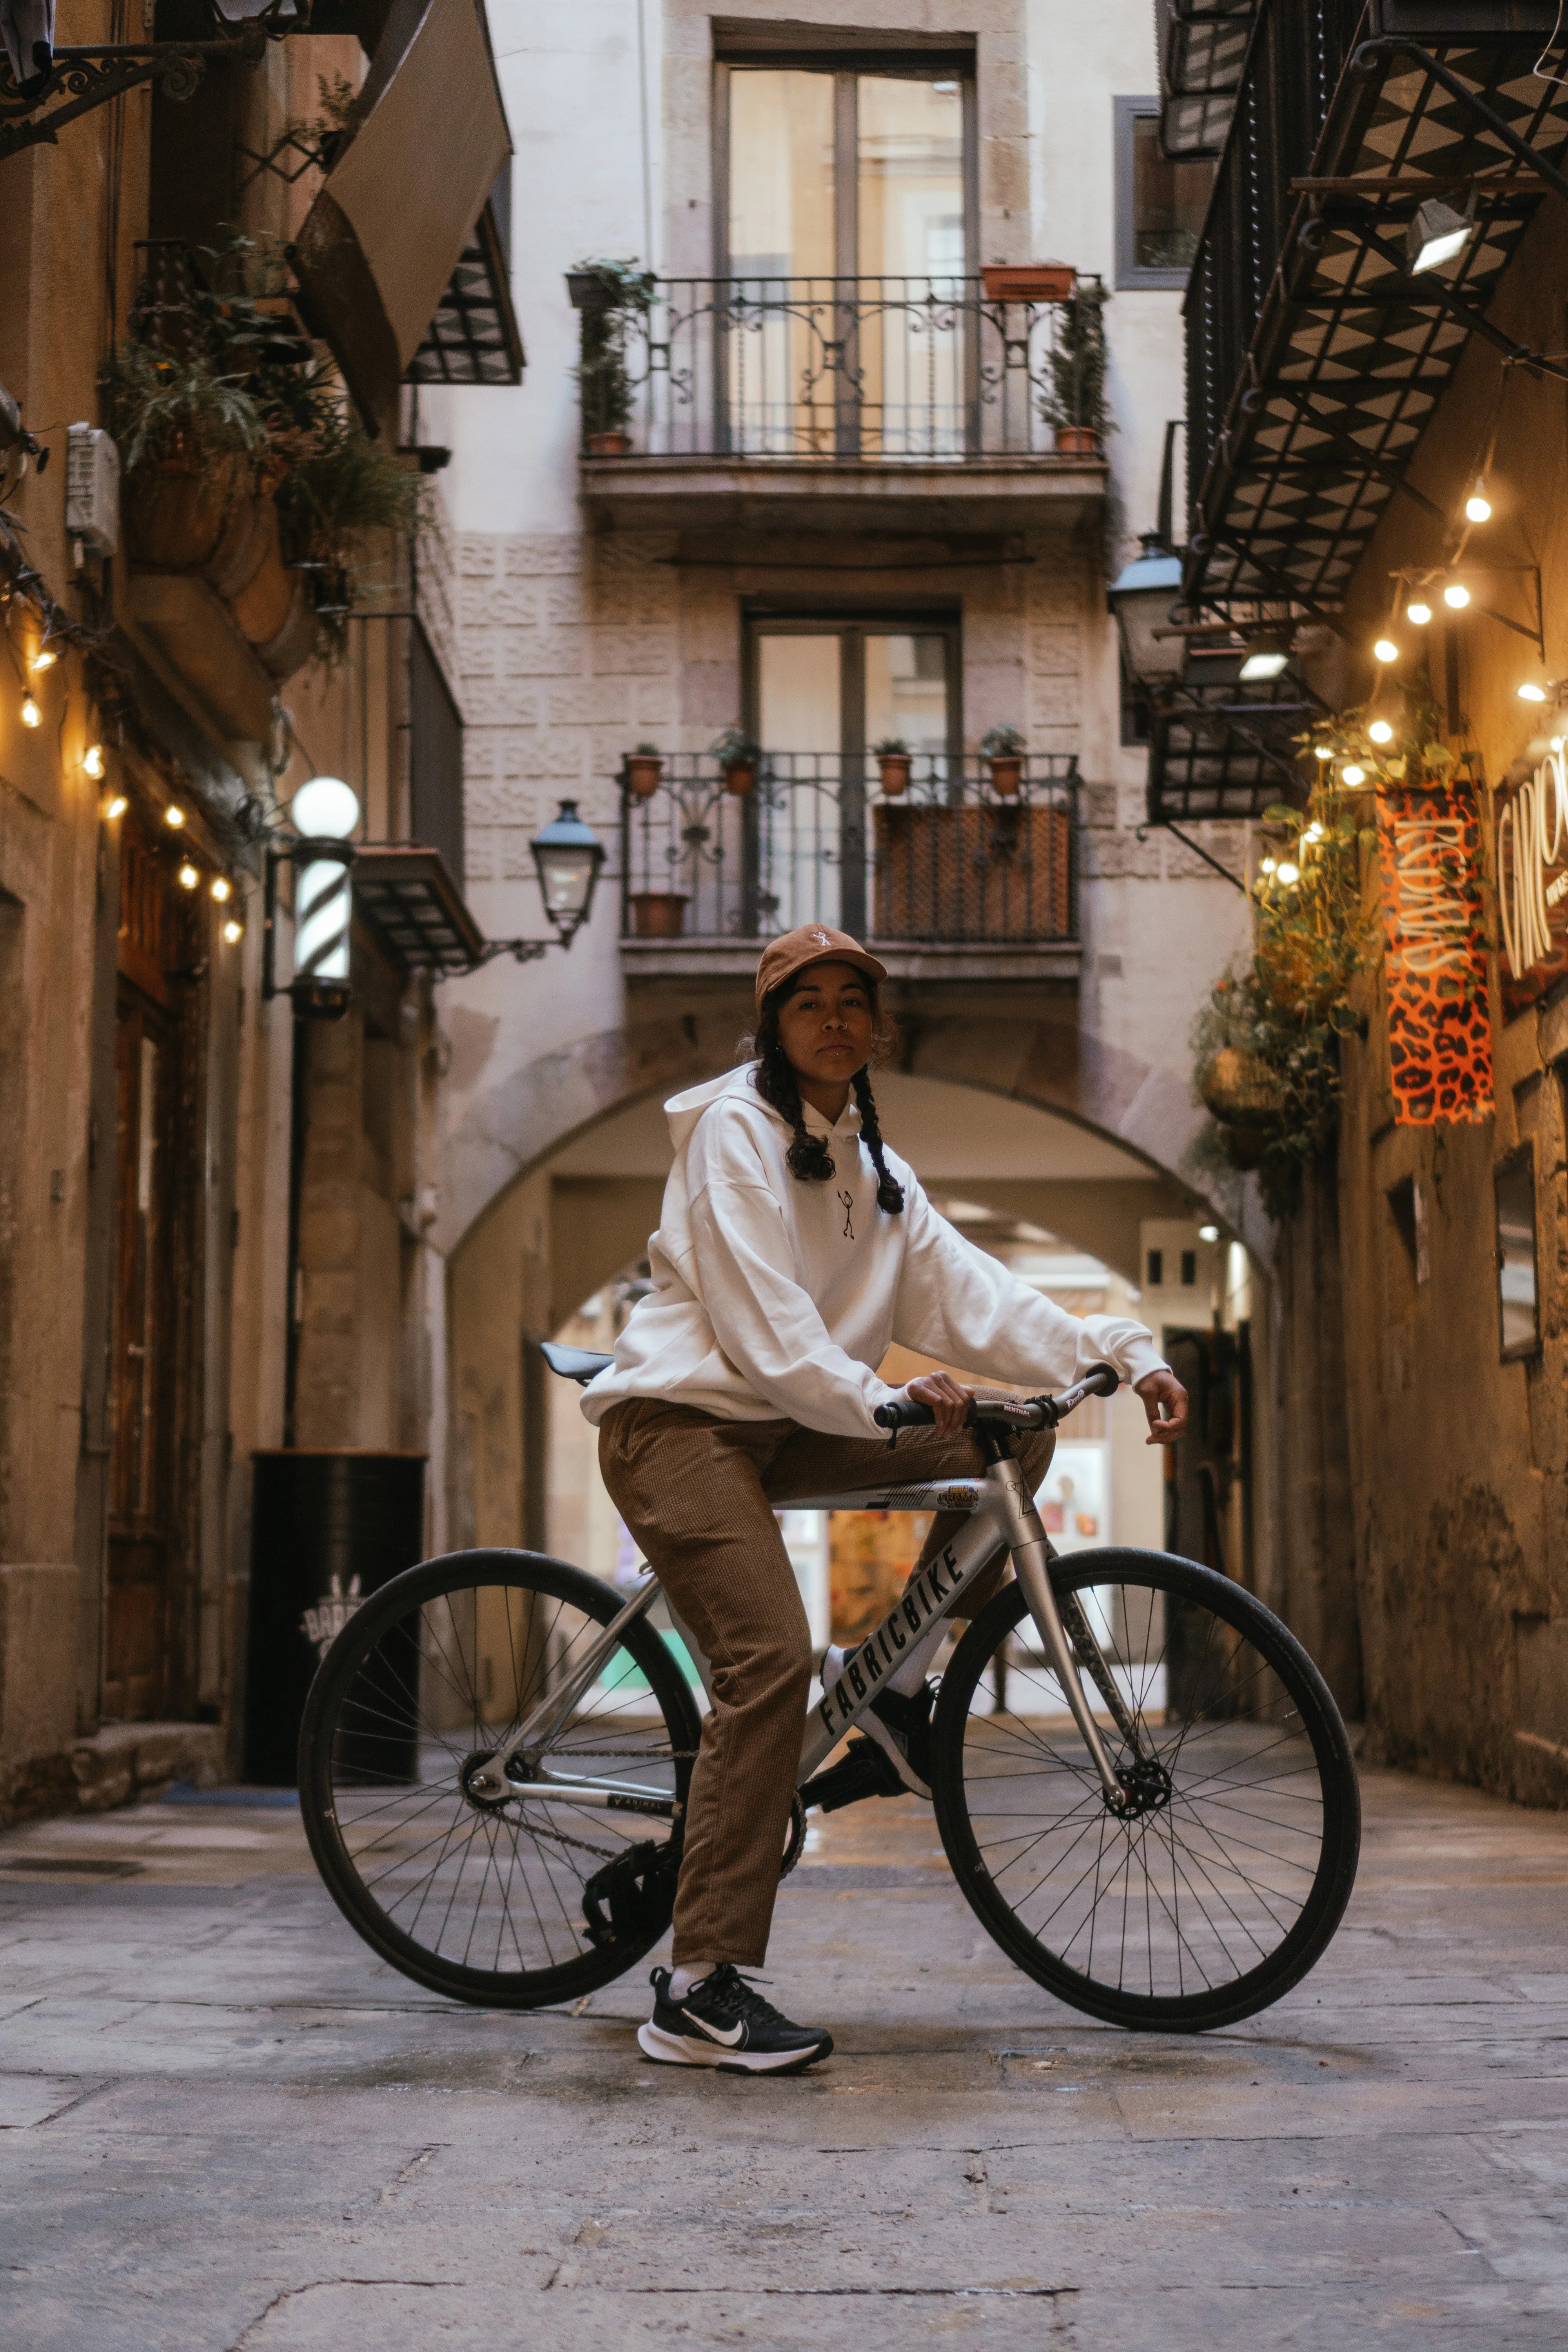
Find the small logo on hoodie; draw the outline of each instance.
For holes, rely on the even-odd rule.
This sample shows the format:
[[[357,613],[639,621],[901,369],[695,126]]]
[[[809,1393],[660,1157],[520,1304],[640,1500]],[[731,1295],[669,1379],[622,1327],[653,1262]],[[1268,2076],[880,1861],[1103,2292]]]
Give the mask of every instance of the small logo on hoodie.
[[[843,1230],[843,1236],[851,1240],[855,1238],[852,1223],[853,1195],[849,1191],[839,1190],[837,1194],[837,1201],[845,1211],[845,1221]]]

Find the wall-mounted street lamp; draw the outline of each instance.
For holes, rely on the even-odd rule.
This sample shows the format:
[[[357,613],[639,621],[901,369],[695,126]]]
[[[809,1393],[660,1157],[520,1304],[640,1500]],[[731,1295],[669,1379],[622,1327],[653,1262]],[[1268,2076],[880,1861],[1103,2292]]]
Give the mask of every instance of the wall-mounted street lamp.
[[[580,817],[574,799],[561,802],[558,813],[531,842],[545,913],[555,929],[560,945],[569,948],[577,929],[587,920],[605,850],[590,826]],[[486,942],[482,961],[508,953],[521,963],[541,959],[553,942],[544,940],[516,939]]]

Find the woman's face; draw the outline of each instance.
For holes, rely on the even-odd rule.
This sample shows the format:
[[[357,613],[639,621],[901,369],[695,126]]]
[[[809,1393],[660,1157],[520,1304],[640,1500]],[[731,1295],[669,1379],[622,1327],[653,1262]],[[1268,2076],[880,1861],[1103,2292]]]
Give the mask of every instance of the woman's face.
[[[778,1012],[780,1042],[797,1079],[820,1086],[845,1087],[868,1062],[876,1034],[870,991],[865,979],[852,965],[826,962],[811,967]]]

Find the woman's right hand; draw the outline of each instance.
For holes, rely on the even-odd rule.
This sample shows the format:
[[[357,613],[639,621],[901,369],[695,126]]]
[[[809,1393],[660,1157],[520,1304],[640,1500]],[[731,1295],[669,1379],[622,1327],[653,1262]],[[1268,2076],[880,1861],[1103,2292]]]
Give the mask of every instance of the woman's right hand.
[[[937,1429],[943,1433],[952,1433],[963,1426],[975,1391],[959,1382],[948,1372],[942,1370],[909,1381],[904,1392],[910,1399],[931,1408]]]

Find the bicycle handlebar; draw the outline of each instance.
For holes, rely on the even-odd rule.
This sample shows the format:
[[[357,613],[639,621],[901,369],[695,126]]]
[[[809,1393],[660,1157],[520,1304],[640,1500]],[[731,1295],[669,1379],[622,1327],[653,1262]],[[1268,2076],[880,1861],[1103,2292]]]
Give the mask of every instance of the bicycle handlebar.
[[[1121,1383],[1113,1367],[1102,1364],[1092,1367],[1083,1379],[1057,1396],[971,1401],[964,1426],[1034,1431],[1053,1428],[1089,1395],[1111,1396]],[[935,1425],[932,1407],[908,1398],[876,1407],[873,1417],[878,1425],[897,1434],[899,1429]]]

